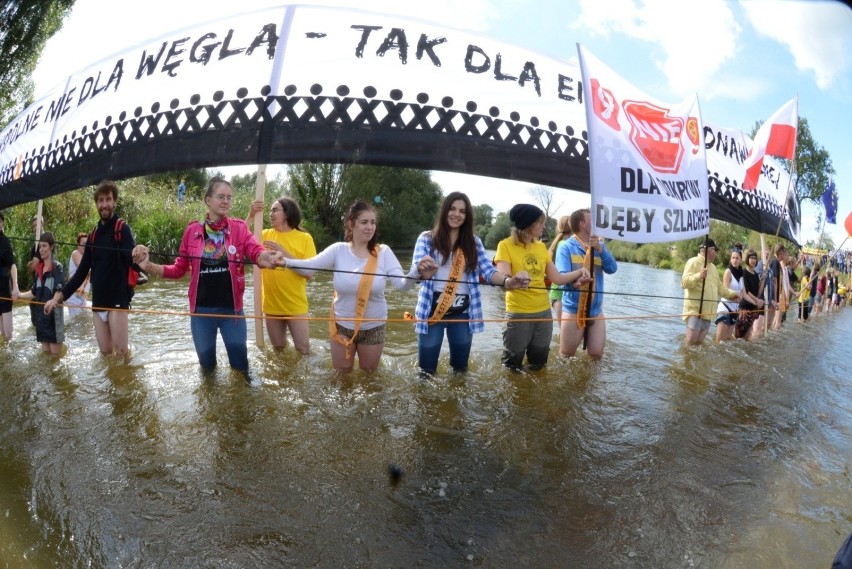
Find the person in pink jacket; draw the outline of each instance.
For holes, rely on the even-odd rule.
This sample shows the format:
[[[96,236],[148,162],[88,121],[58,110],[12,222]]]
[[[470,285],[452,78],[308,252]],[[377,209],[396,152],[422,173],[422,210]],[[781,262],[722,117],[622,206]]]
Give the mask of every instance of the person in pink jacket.
[[[228,216],[234,195],[231,184],[222,178],[215,177],[210,180],[204,199],[208,209],[205,220],[191,222],[185,230],[180,247],[179,255],[171,265],[157,265],[150,261],[148,247],[137,245],[133,252],[134,261],[147,273],[171,279],[179,279],[189,271],[191,275],[188,293],[191,316],[191,333],[202,371],[209,372],[216,366],[216,335],[221,334],[231,367],[244,375],[247,381],[251,382],[247,354],[247,329],[245,319],[238,317],[243,315],[243,298],[245,287],[245,264],[251,262],[263,268],[273,268],[284,258],[280,252],[266,251],[249,231],[244,221]]]

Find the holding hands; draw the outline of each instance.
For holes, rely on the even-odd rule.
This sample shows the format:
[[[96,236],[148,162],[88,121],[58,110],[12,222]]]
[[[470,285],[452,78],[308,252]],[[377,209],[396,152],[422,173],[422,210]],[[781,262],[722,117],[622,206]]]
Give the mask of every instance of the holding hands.
[[[527,271],[519,271],[506,282],[506,289],[528,288],[531,278]],[[513,282],[514,280],[515,286],[510,286]]]
[[[437,273],[438,265],[433,258],[428,255],[423,256],[417,264],[417,269],[421,280],[427,280],[432,278]]]
[[[589,271],[584,267],[579,269],[578,268],[579,276],[572,284],[576,287],[584,285],[592,281],[593,279],[591,276]]]
[[[150,254],[147,246],[139,244],[135,246],[132,252],[132,256],[133,262],[137,264],[142,270],[148,272],[150,269]]]

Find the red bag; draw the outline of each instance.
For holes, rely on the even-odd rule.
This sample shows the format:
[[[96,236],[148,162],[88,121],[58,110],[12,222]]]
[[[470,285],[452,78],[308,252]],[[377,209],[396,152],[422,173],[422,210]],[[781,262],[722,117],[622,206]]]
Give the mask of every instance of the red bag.
[[[145,284],[147,281],[147,277],[140,278],[140,272],[134,269],[132,265],[128,266],[127,283],[131,289],[140,284]],[[114,239],[117,249],[120,245],[121,241],[121,231],[126,222],[122,219],[118,218],[115,223],[114,228]],[[88,239],[87,244],[94,244],[97,227],[95,227],[91,232]]]

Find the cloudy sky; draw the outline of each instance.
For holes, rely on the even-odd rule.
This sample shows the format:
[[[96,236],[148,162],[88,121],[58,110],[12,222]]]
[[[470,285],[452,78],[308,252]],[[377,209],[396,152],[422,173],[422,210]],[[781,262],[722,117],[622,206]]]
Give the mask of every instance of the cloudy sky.
[[[798,94],[800,116],[807,117],[815,140],[830,153],[836,173],[835,180],[839,195],[838,225],[827,229],[837,245],[847,236],[842,222],[852,209],[852,65],[852,11],[840,2],[755,0],[741,2],[714,0],[578,0],[433,0],[427,3],[404,0],[338,0],[322,4],[404,15],[482,34],[560,59],[576,60],[576,43],[580,43],[632,83],[660,101],[678,101],[692,93],[698,93],[704,119],[712,123],[749,132],[756,121],[766,119],[784,103]],[[242,0],[232,3],[218,0],[78,0],[60,32],[48,42],[34,77],[38,93],[48,91],[73,71],[143,41],[197,22],[211,20],[259,8],[285,4],[275,0]],[[474,203],[489,203],[499,212],[520,201],[535,201],[529,194],[530,184],[435,171],[433,177],[446,191],[466,191]],[[561,204],[558,216],[590,204],[590,195],[556,189],[554,204]],[[802,241],[816,238],[814,207],[803,211]]]

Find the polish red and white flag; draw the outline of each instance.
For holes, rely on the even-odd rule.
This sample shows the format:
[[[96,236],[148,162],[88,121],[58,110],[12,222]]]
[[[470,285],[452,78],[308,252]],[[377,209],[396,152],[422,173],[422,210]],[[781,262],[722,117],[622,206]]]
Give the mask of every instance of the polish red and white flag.
[[[793,160],[795,154],[798,118],[797,97],[782,106],[761,126],[756,135],[745,163],[746,175],[742,185],[742,190],[756,190],[763,164],[764,156],[769,155]]]

